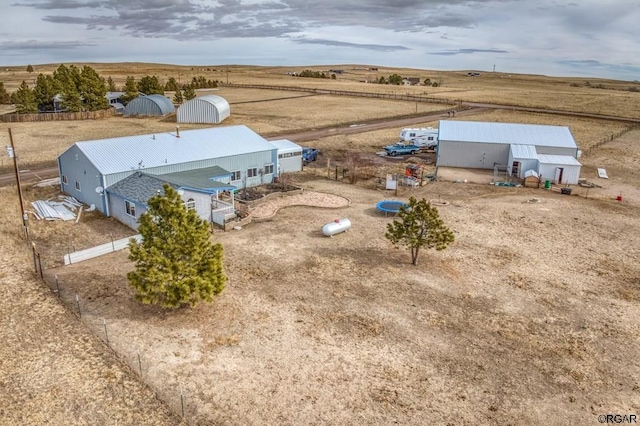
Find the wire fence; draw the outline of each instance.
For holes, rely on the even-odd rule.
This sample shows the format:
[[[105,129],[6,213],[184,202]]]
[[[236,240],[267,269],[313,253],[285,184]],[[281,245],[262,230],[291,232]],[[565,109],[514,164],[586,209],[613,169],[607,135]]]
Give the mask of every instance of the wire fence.
[[[599,148],[608,143],[613,141],[630,132],[633,130],[640,128],[640,124],[635,124],[624,129],[614,134],[610,135],[610,137],[604,139],[592,145],[588,148],[582,152],[583,155],[588,156],[595,152]]]
[[[158,399],[168,406],[170,410],[181,417],[188,425],[195,420],[196,407],[182,385],[172,389],[165,384],[154,382],[149,371],[157,366],[153,363],[154,356],[152,352],[139,345],[134,344],[130,335],[126,335],[126,328],[114,321],[109,321],[98,305],[88,303],[73,285],[57,274],[56,269],[50,270],[43,267],[42,256],[35,246],[31,244],[34,272],[35,276],[41,280],[57,298],[59,302],[96,336],[101,340],[112,355],[126,368],[139,378],[142,383],[155,394]]]

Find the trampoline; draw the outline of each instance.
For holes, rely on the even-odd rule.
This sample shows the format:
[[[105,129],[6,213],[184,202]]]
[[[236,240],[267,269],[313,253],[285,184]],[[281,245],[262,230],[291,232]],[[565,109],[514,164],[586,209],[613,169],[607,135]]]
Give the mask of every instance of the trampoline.
[[[403,206],[406,208],[408,207],[408,204],[401,201],[391,200],[384,200],[377,203],[376,206],[377,210],[385,213],[385,217],[389,214],[395,215],[400,211],[400,207]]]

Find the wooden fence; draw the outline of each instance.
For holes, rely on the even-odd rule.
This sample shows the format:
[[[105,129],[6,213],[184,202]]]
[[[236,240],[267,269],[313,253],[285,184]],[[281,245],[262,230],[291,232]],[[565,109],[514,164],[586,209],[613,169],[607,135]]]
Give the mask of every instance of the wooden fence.
[[[8,123],[19,122],[30,122],[53,121],[62,121],[85,120],[100,119],[110,117],[115,115],[115,108],[110,108],[105,110],[92,111],[72,112],[45,113],[29,114],[8,114],[0,115],[0,122]]]
[[[428,97],[424,96],[406,94],[392,93],[386,93],[364,92],[310,88],[287,86],[265,85],[230,83],[223,83],[219,86],[246,88],[275,90],[304,92],[318,94],[361,97],[400,100],[405,101],[434,103],[450,105],[461,105],[461,101]]]

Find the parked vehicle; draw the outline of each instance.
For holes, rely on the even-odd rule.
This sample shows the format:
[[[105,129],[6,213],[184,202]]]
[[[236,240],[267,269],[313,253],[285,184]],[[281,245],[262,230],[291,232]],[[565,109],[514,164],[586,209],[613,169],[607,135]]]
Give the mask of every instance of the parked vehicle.
[[[405,144],[400,142],[395,144],[383,147],[385,151],[388,155],[392,156],[410,154],[417,154],[420,150],[420,146],[413,144]]]
[[[400,131],[400,141],[410,142],[418,146],[423,149],[436,149],[438,142],[438,129],[430,128],[405,128]]]
[[[314,148],[307,147],[303,147],[302,151],[302,155],[303,165],[306,165],[305,166],[309,163],[313,161],[316,161],[318,153],[318,150]]]

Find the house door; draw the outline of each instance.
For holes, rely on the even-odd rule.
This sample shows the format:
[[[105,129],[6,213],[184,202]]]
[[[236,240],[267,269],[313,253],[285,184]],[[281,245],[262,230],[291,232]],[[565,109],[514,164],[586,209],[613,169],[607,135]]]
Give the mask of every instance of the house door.
[[[563,174],[564,168],[557,167],[556,170],[555,180],[558,184],[562,183]]]
[[[511,173],[512,177],[514,175],[517,177],[519,177],[520,162],[514,161],[512,165]]]

